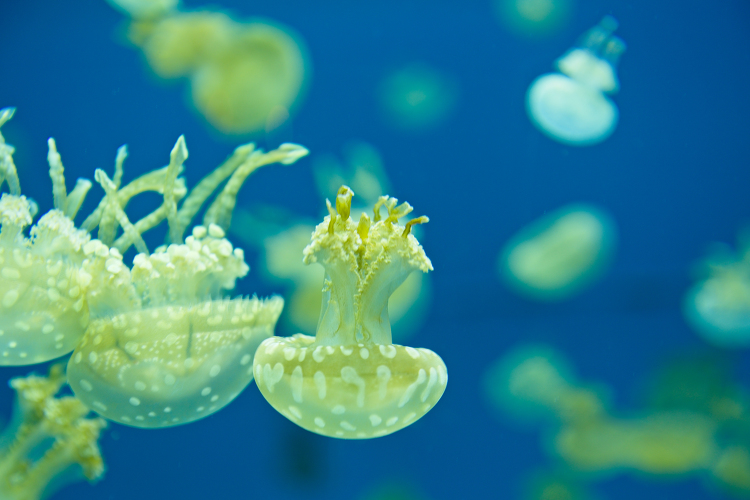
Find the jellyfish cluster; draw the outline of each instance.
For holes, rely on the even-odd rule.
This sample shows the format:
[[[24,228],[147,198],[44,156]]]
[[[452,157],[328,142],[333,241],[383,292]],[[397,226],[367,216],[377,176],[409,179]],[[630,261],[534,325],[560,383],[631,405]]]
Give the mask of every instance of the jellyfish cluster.
[[[584,473],[607,471],[633,471],[644,474],[673,476],[687,474],[703,474],[727,490],[747,493],[750,489],[750,443],[745,439],[750,425],[747,397],[729,382],[710,378],[711,369],[698,360],[673,365],[658,379],[651,407],[639,413],[622,416],[613,415],[605,395],[610,391],[600,385],[584,385],[576,381],[566,358],[552,347],[540,345],[521,346],[499,359],[488,371],[485,378],[486,393],[494,406],[504,412],[526,420],[546,420],[553,428],[547,448],[573,471]],[[707,386],[707,380],[717,380],[716,386]]]
[[[526,101],[527,111],[532,122],[539,130],[552,139],[568,145],[587,146],[602,142],[612,134],[617,125],[619,114],[618,108],[608,96],[619,91],[619,81],[616,71],[617,64],[626,47],[624,42],[613,34],[619,25],[612,16],[606,16],[600,23],[584,34],[579,45],[573,48],[556,61],[557,73],[544,74],[536,79],[529,88]]]

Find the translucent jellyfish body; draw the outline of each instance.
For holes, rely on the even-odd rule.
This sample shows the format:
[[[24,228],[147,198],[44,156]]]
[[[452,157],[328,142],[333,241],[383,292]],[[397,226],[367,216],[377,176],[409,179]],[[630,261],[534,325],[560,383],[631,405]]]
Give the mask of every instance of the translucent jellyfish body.
[[[411,225],[427,221],[424,217],[413,219],[404,228],[397,221],[412,210],[407,203],[397,206],[394,198],[382,197],[376,205],[373,221],[364,213],[357,224],[350,217],[352,190],[342,186],[337,197],[335,210],[329,205],[330,214],[314,231],[312,241],[304,251],[305,263],[321,263],[326,271],[323,302],[315,337],[299,334],[286,338],[273,337],[263,342],[256,353],[254,364],[256,382],[262,394],[280,413],[307,430],[331,437],[351,439],[366,439],[390,434],[418,420],[438,402],[447,384],[447,371],[441,358],[431,351],[392,344],[388,307],[388,298],[413,270],[430,271],[432,267],[421,246],[411,233]],[[382,221],[378,210],[384,205],[389,215]]]
[[[577,293],[596,280],[609,265],[613,256],[617,240],[616,227],[611,217],[601,209],[587,205],[576,204],[566,206],[542,217],[513,236],[500,255],[499,266],[501,275],[512,288],[525,296],[539,300],[560,300]]]
[[[693,286],[686,295],[683,306],[685,317],[694,329],[708,342],[719,347],[732,348],[750,347],[750,237],[746,234],[740,238],[739,247],[736,252],[725,249],[706,259],[703,266],[707,277]]]
[[[615,103],[606,95],[617,92],[619,84],[615,69],[618,59],[625,49],[624,42],[612,34],[617,27],[617,22],[607,15],[600,23],[585,34],[579,47],[570,50],[555,63],[560,73],[545,74],[536,79],[529,88],[526,101],[528,114],[536,127],[552,139],[571,145],[586,146],[601,142],[610,136],[616,127],[619,113]]]

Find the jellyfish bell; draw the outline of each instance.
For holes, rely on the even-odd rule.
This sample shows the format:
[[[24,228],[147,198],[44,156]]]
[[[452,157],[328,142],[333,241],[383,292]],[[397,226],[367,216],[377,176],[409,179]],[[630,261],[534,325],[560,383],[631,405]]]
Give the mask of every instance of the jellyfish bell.
[[[618,108],[606,94],[618,92],[619,84],[615,68],[618,60],[625,49],[624,42],[611,34],[617,27],[617,22],[608,16],[583,36],[581,46],[570,50],[555,63],[560,73],[545,74],[536,79],[529,88],[526,101],[527,111],[534,125],[549,137],[562,143],[581,146],[591,145],[601,142],[610,136],[616,127],[619,115]]]
[[[527,98],[527,109],[532,121],[537,128],[551,138],[560,142],[572,145],[585,146],[601,142],[610,136],[616,127],[618,119],[618,110],[614,103],[605,95],[570,78],[560,74],[548,74],[540,77],[530,87]]]

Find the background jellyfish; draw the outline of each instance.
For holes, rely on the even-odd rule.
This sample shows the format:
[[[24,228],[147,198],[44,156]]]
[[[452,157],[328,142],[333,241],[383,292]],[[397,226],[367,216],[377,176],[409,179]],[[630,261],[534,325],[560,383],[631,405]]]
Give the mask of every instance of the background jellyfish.
[[[527,111],[534,125],[549,137],[565,144],[581,146],[592,145],[603,141],[611,135],[617,124],[619,111],[607,94],[618,92],[619,83],[616,73],[616,65],[625,48],[624,42],[612,34],[618,25],[614,18],[607,16],[596,26],[584,34],[579,47],[572,49],[555,62],[559,72],[540,76],[530,86],[527,95]]]
[[[128,29],[131,42],[140,47],[155,74],[162,78],[188,77],[193,104],[212,126],[226,134],[244,134],[272,130],[286,121],[297,104],[310,69],[305,47],[300,37],[289,28],[278,23],[259,19],[242,22],[236,21],[223,12],[207,10],[193,11],[180,11],[170,2],[160,2],[158,7],[139,1],[131,2],[120,1],[114,2],[134,18]]]
[[[614,417],[601,395],[605,389],[593,391],[575,382],[563,357],[552,348],[540,346],[524,346],[508,353],[491,367],[485,378],[485,390],[491,401],[500,408],[524,419],[534,412],[552,417],[552,432],[545,447],[550,454],[561,458],[573,473],[632,470],[656,476],[673,476],[698,473],[711,478],[719,487],[745,495],[749,492],[750,454],[748,450],[750,422],[747,415],[746,396],[726,380],[711,376],[710,388],[705,386],[703,377],[697,375],[696,369],[713,367],[705,358],[670,365],[656,380],[651,393],[659,404],[633,415]],[[717,373],[715,365],[708,373]],[[723,408],[714,403],[723,401]],[[693,374],[683,377],[689,371]]]
[[[445,122],[452,112],[458,101],[458,84],[451,75],[423,62],[412,63],[392,72],[381,81],[379,89],[379,101],[381,110],[387,122],[398,129],[415,132],[435,129]]]
[[[683,305],[684,314],[689,324],[709,343],[720,347],[731,348],[741,348],[750,346],[750,229],[740,233],[736,251],[724,245],[716,245],[711,255],[704,260],[699,267],[699,272],[703,279],[695,284],[686,294]]]
[[[499,256],[499,270],[506,283],[516,291],[528,297],[540,300],[560,300],[571,296],[593,283],[611,263],[617,240],[615,224],[609,215],[600,208],[586,205],[569,205],[548,214],[528,226],[512,237]]]

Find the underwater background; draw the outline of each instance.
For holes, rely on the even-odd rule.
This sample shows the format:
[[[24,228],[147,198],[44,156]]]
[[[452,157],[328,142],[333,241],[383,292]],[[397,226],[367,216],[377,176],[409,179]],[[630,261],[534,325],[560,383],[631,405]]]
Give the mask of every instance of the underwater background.
[[[610,405],[617,415],[636,414],[645,404],[650,380],[673,357],[697,353],[719,361],[734,381],[750,389],[750,352],[709,347],[685,322],[680,304],[693,281],[692,266],[705,256],[710,242],[734,244],[738,230],[750,223],[750,5],[745,1],[572,1],[566,20],[548,36],[520,37],[499,20],[491,0],[449,1],[396,0],[243,2],[224,0],[215,5],[239,18],[265,17],[292,27],[306,42],[311,70],[304,96],[287,125],[251,138],[268,150],[285,141],[305,145],[312,154],[294,165],[269,167],[254,174],[240,193],[238,207],[267,202],[316,219],[324,208],[314,188],[311,160],[317,153],[337,153],[350,140],[365,140],[378,149],[395,194],[431,218],[419,238],[434,266],[428,314],[408,343],[438,352],[448,367],[450,381],[441,402],[419,422],[390,436],[366,441],[333,440],[304,431],[275,412],[252,384],[224,410],[189,425],[157,430],[135,429],[112,423],[100,441],[108,472],[98,484],[76,483],[56,493],[54,499],[261,498],[292,499],[398,499],[529,498],[528,479],[540,471],[557,470],[561,462],[546,450],[544,424],[525,425],[494,406],[485,392],[484,375],[498,358],[520,344],[545,343],[566,355],[580,380],[608,384]],[[184,133],[190,153],[185,175],[191,187],[248,137],[222,136],[189,106],[181,81],[162,82],[150,72],[138,50],[122,41],[124,17],[104,1],[4,1],[0,7],[0,105],[19,108],[2,133],[13,146],[23,189],[45,212],[51,205],[45,139],[55,137],[69,177],[92,177],[95,167],[111,171],[117,147],[127,142],[130,154],[124,170],[128,179],[164,164],[177,136]],[[575,297],[556,303],[538,303],[517,296],[502,283],[496,270],[499,251],[517,231],[545,213],[572,202],[587,202],[606,208],[617,223],[619,238],[613,264],[600,280]],[[528,85],[605,15],[615,16],[627,48],[617,68],[622,90],[613,98],[621,111],[617,129],[604,143],[588,147],[565,146],[539,133],[527,117],[523,102]],[[452,106],[436,126],[413,130],[395,126],[385,117],[379,88],[385,76],[416,61],[435,68],[450,80]],[[725,498],[729,495],[703,474],[657,476],[623,471],[577,478],[591,492],[575,498]],[[258,279],[256,256],[248,249],[249,275],[237,283],[236,293],[263,296],[284,291]],[[13,394],[4,382],[0,392],[0,415],[9,419]],[[0,369],[2,381],[33,371],[30,367]],[[376,495],[387,484],[399,493]],[[207,4],[184,1],[185,10]]]

